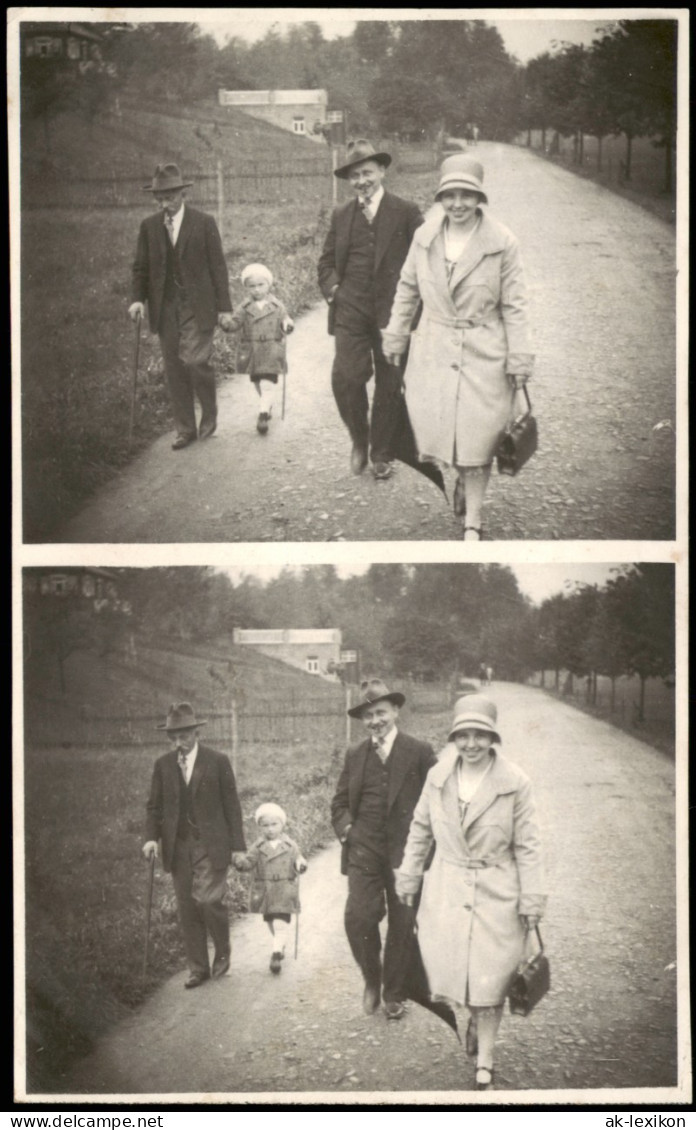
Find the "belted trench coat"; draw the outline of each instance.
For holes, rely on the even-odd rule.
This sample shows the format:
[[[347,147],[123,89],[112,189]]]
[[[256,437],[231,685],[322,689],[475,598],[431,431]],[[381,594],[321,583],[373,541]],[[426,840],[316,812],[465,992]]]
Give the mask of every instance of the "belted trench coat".
[[[450,742],[429,774],[413,817],[401,867],[396,872],[397,893],[415,893],[420,889],[424,862],[434,841],[436,846],[433,862],[424,877],[418,916],[418,938],[431,993],[461,1004],[483,1007],[503,1004],[511,979],[524,953],[525,933],[520,914],[542,914],[546,903],[540,841],[530,782],[522,770],[498,754],[468,806],[464,820],[460,820],[456,746]]]
[[[404,378],[407,406],[420,458],[457,466],[482,466],[491,463],[502,431],[513,416],[513,387],[508,375],[531,375],[534,360],[529,340],[526,289],[518,242],[511,232],[480,207],[478,224],[449,276],[445,258],[444,213],[437,211],[416,231],[398,283],[388,326],[382,331],[384,353],[404,353],[411,342]],[[411,322],[420,300],[424,308],[417,329],[410,335]]]

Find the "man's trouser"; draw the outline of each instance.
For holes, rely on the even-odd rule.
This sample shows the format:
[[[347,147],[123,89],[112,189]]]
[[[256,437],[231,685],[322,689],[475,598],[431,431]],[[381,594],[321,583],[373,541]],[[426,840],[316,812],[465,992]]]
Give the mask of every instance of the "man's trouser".
[[[335,324],[335,355],[332,371],[332,388],[339,412],[355,445],[369,453],[373,462],[389,462],[393,457],[392,440],[400,420],[399,402],[402,377],[400,369],[387,363],[382,351],[381,334],[375,320],[351,310],[350,325]],[[368,399],[366,387],[374,372],[375,382],[371,419],[368,424]]]
[[[197,436],[195,409],[196,394],[201,404],[200,434],[202,438],[216,430],[217,413],[215,374],[211,361],[214,329],[204,331],[198,330],[193,311],[184,293],[163,302],[159,328],[159,334],[175,424],[178,435],[191,440]]]
[[[413,911],[399,903],[395,893],[393,872],[386,859],[379,870],[370,868],[371,873],[348,862],[348,895],[344,918],[346,934],[354,957],[361,969],[365,982],[376,988],[383,984],[383,1000],[396,1001],[403,999],[402,983],[413,929]],[[386,912],[388,917],[383,966],[380,960],[381,942],[379,924]]]
[[[227,909],[223,901],[226,890],[227,867],[220,869],[213,868],[204,848],[199,841],[190,838],[176,840],[172,872],[179,916],[190,973],[208,974],[209,970],[207,939],[208,932],[214,942],[215,958],[228,957],[230,950],[229,922]]]

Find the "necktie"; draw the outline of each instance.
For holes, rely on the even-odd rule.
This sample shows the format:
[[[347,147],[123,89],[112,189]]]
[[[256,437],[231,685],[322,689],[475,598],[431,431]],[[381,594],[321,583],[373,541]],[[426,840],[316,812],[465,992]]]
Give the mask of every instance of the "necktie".
[[[173,219],[168,213],[165,217],[165,224],[169,239],[172,245],[174,245],[174,232]]]
[[[368,224],[372,224],[372,217],[370,205],[370,202],[366,200],[359,201],[359,205]]]
[[[185,781],[188,785],[187,753],[180,751],[178,758],[179,764]]]
[[[386,758],[384,743],[384,739],[374,736],[372,739],[374,752],[378,755],[381,761],[384,762]]]

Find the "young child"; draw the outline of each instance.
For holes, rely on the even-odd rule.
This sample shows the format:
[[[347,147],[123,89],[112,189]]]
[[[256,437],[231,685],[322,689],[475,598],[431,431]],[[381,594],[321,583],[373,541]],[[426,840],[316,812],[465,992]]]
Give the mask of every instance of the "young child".
[[[254,870],[250,901],[250,911],[262,914],[272,936],[272,946],[270,969],[274,974],[280,973],[292,914],[300,911],[298,875],[307,871],[307,863],[298,846],[284,831],[287,820],[284,810],[275,803],[264,803],[256,810],[255,819],[261,833],[260,837],[245,854],[244,858],[235,860],[239,870]]]
[[[271,293],[273,277],[269,269],[261,263],[252,263],[243,269],[241,279],[247,294],[243,301],[232,313],[230,329],[241,333],[238,350],[237,367],[239,372],[248,372],[260,398],[260,410],[256,424],[259,434],[267,434],[272,411],[273,398],[279,375],[287,372],[286,349],[286,337],[294,330],[294,324],[282,302]]]

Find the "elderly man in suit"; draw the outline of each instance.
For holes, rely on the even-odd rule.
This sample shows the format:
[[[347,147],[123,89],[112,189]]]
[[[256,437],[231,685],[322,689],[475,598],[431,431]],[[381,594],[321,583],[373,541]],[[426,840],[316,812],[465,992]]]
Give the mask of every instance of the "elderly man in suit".
[[[241,859],[246,849],[241,812],[234,776],[229,758],[198,742],[198,733],[205,720],[198,720],[190,704],[185,702],[170,706],[165,723],[157,728],[165,731],[172,748],[155,762],[146,813],[146,837],[143,852],[147,859],[158,855],[158,840],[161,844],[164,870],[172,873],[180,921],[190,973],[184,985],[188,990],[198,987],[211,977],[207,941],[208,932],[214,942],[213,978],[217,979],[227,972],[230,962],[229,919],[224,901],[228,865]]]
[[[397,1020],[403,1015],[404,981],[414,914],[400,903],[395,894],[393,870],[400,866],[413,812],[435,755],[431,746],[397,730],[397,719],[405,698],[400,692],[390,692],[384,681],[374,678],[362,682],[362,701],[347,712],[362,720],[369,736],[348,751],[331,806],[332,824],[343,846],[341,870],[348,876],[348,893],[344,921],[349,944],[364,978],[363,1008],[369,1015],[378,1008],[381,994],[387,1019]],[[379,924],[385,914],[386,901],[387,931],[382,967]]]
[[[348,143],[346,163],[335,170],[335,176],[349,181],[356,198],[334,210],[318,267],[319,285],[329,305],[329,332],[335,335],[335,356],[332,372],[332,387],[339,412],[352,438],[351,469],[360,475],[368,463],[368,447],[374,476],[382,480],[391,474],[395,434],[400,422],[401,369],[388,363],[382,350],[380,329],[387,325],[399,276],[415,230],[424,220],[417,206],[384,190],[383,181],[392,157],[387,152],[376,152],[369,141],[362,139]],[[368,424],[368,400],[366,387],[374,372],[375,382],[371,420]]]
[[[219,233],[214,218],[185,204],[185,191],[193,182],[184,181],[177,165],[167,164],[156,168],[152,184],[143,188],[152,194],[160,210],[141,223],[133,266],[133,301],[128,310],[133,321],[143,317],[148,302],[150,329],[159,334],[177,434],[172,446],[175,451],[184,448],[198,438],[212,437],[217,424],[215,372],[211,361],[214,331],[217,324],[227,331],[231,326],[231,304],[227,269]],[[200,430],[196,426],[195,394],[201,403]]]

